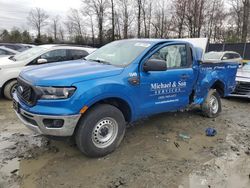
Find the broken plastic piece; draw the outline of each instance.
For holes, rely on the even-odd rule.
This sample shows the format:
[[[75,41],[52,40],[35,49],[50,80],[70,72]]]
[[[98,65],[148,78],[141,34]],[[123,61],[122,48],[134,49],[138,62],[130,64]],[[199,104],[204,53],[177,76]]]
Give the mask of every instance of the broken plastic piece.
[[[206,131],[206,136],[210,136],[211,137],[216,135],[217,133],[217,131],[213,128],[207,128]]]
[[[190,136],[186,134],[180,133],[179,136],[180,138],[185,139],[190,139],[191,137]]]

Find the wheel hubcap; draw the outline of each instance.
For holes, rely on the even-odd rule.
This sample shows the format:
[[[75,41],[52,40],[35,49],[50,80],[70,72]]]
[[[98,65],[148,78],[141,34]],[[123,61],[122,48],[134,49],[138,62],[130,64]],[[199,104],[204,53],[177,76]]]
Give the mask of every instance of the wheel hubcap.
[[[210,108],[213,114],[216,114],[217,113],[219,108],[219,104],[217,98],[215,96],[211,96],[210,101]]]
[[[95,126],[92,133],[92,140],[95,146],[99,148],[104,148],[109,146],[113,143],[117,136],[118,132],[118,126],[117,122],[113,118],[107,117],[102,119],[95,125]]]

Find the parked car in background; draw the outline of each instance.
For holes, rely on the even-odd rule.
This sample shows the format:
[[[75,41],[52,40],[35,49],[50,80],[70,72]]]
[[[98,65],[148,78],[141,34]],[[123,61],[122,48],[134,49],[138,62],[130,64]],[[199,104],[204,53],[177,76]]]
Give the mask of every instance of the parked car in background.
[[[28,49],[35,47],[37,45],[29,44],[22,44],[24,43],[20,44],[24,46]]]
[[[5,46],[0,46],[0,57],[12,56],[17,54],[20,52],[11,49],[9,48],[3,47]]]
[[[10,43],[0,43],[0,46],[4,46],[4,47],[12,49],[16,51],[22,52],[28,49],[30,49],[24,45],[20,44]]]
[[[78,47],[62,45],[42,45],[40,46],[34,47],[18,54],[14,56],[8,57],[4,57],[0,58],[0,87],[1,93],[8,99],[12,99],[12,93],[15,91],[17,83],[16,79],[21,71],[28,66],[32,66],[49,63],[81,59],[96,50],[93,48]]]
[[[240,54],[236,52],[230,51],[226,51],[220,52],[213,51],[205,53],[204,58],[205,61],[214,62],[212,61],[218,62],[216,61],[229,62],[237,62],[239,63],[239,67],[242,67],[243,63],[243,60]]]
[[[236,77],[236,83],[237,83],[235,91],[230,95],[230,96],[246,98],[250,98],[250,63],[245,64],[242,68],[238,69]]]

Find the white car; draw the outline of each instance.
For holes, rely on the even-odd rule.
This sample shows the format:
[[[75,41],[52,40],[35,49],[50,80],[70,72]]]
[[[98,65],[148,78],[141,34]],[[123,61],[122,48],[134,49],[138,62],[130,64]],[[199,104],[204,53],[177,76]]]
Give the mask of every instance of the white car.
[[[15,55],[19,53],[21,53],[17,51],[9,48],[3,47],[5,46],[0,46],[0,57],[5,57]]]
[[[65,61],[81,59],[88,55],[97,49],[93,48],[83,47],[60,45],[39,45],[41,46],[34,47],[18,54],[14,56],[0,58],[0,90],[3,95],[8,99],[12,99],[12,94],[15,90],[17,85],[16,77],[17,78],[21,71],[27,67],[32,66],[48,63],[58,62]]]
[[[245,98],[249,98],[250,100],[250,63],[245,64],[242,68],[238,69],[237,75],[236,76],[236,80],[237,84],[235,90],[230,96],[237,97]]]
[[[204,58],[205,61],[212,62],[220,61],[221,62],[238,62],[241,68],[243,63],[242,58],[239,53],[231,51],[226,51],[220,52],[212,51],[210,52],[205,53]]]

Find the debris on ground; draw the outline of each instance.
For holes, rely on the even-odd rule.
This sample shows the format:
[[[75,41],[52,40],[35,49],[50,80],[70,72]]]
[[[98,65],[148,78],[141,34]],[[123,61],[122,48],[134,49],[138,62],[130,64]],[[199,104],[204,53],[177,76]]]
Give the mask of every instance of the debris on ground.
[[[112,188],[118,188],[126,184],[126,182],[124,178],[120,177],[111,182],[109,186],[107,187]]]
[[[208,136],[212,137],[216,135],[217,133],[217,131],[213,128],[207,128],[205,132],[206,132],[206,136]]]
[[[181,139],[186,140],[191,138],[188,134],[184,133],[180,133],[179,136]]]
[[[175,142],[174,141],[174,146],[175,144],[176,148],[179,148],[180,147],[179,143]]]
[[[231,148],[230,146],[231,150],[235,152],[239,152],[239,149],[235,146],[231,146]]]

